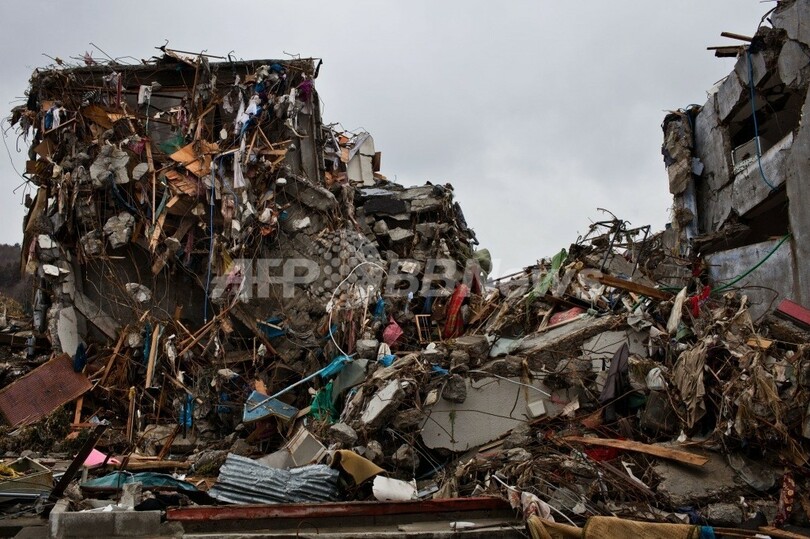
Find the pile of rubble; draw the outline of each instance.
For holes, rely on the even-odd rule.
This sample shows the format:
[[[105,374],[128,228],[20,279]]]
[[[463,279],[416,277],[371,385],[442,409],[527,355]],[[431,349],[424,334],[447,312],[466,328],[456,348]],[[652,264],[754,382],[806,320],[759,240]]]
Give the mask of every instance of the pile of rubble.
[[[432,513],[458,497],[469,500],[453,510],[506,510],[506,521],[468,526],[506,537],[517,532],[507,507],[520,510],[533,537],[665,533],[628,527],[668,522],[673,537],[693,537],[700,526],[729,527],[746,537],[745,525],[781,537],[772,526],[807,525],[810,511],[806,473],[810,427],[809,311],[789,301],[754,323],[744,291],[712,280],[709,266],[696,254],[685,254],[679,228],[656,234],[612,216],[554,256],[511,276],[489,279],[490,254],[477,244],[449,185],[399,186],[379,174],[381,157],[368,133],[346,133],[322,123],[316,83],[321,63],[313,59],[241,61],[162,49],[161,56],[134,66],[115,64],[51,67],[34,72],[26,105],[14,109],[11,121],[30,144],[27,176],[37,192],[29,198],[21,266],[35,281],[34,313],[24,347],[0,380],[0,408],[7,465],[0,466],[0,498],[16,504],[36,499],[39,512],[55,510],[64,537],[71,509],[107,507],[152,510],[175,522],[206,518],[247,518],[227,504],[320,504],[370,501],[415,504],[412,513]],[[42,354],[41,334],[53,350]],[[54,488],[53,474],[65,470]]]

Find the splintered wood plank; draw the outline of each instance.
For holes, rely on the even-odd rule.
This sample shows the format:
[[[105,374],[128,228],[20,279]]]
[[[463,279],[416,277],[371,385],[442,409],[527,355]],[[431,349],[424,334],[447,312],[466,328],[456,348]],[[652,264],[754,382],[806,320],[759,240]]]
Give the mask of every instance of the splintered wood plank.
[[[592,437],[570,436],[562,437],[563,441],[571,442],[622,449],[646,454],[691,465],[702,466],[710,459],[704,456],[672,448],[627,440],[608,439]]]

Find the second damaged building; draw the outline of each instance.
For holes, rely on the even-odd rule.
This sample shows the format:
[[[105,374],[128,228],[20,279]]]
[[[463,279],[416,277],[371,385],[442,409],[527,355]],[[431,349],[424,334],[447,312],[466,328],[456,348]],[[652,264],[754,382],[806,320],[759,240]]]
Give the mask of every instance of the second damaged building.
[[[216,62],[167,50],[142,66],[102,65],[38,70],[32,78],[28,104],[15,110],[13,120],[32,138],[28,174],[37,187],[25,225],[23,267],[37,278],[35,329],[49,335],[55,353],[31,361],[41,365],[0,389],[0,408],[8,424],[2,447],[17,456],[23,448],[75,454],[73,440],[86,441],[73,464],[95,469],[73,484],[67,471],[50,495],[49,505],[65,494],[50,520],[64,537],[73,512],[105,505],[124,515],[150,507],[187,533],[272,528],[279,534],[319,535],[329,525],[302,532],[302,520],[335,518],[337,529],[355,515],[367,534],[454,534],[465,528],[490,536],[515,537],[524,525],[537,537],[697,536],[731,526],[733,536],[782,533],[770,525],[806,524],[808,401],[807,329],[801,322],[754,316],[761,305],[722,286],[685,240],[702,238],[688,231],[688,191],[700,194],[696,148],[680,137],[696,110],[676,114],[666,121],[666,149],[679,206],[680,247],[667,244],[676,233],[655,234],[615,217],[593,224],[587,234],[552,257],[505,278],[485,279],[489,254],[477,245],[448,184],[402,187],[383,178],[370,134],[340,132],[321,124],[316,83],[320,64],[311,60]],[[37,390],[36,406],[16,406]],[[184,471],[181,480],[155,471]]]

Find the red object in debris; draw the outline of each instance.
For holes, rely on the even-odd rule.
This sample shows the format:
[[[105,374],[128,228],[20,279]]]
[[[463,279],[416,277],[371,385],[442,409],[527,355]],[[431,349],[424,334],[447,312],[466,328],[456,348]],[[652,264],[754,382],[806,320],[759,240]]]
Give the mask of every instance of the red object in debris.
[[[574,307],[567,310],[558,313],[551,316],[549,320],[549,325],[552,326],[572,319],[580,315],[585,312],[585,309],[578,307]]]
[[[691,312],[693,317],[698,317],[700,313],[700,307],[707,301],[710,296],[711,292],[711,287],[707,286],[702,288],[701,292],[694,296],[691,296],[688,300]]]
[[[618,457],[623,452],[619,449],[610,447],[591,447],[583,450],[586,455],[593,460],[599,462],[612,460]]]
[[[462,333],[463,327],[463,320],[460,313],[461,307],[464,301],[469,294],[469,288],[463,284],[458,283],[449,301],[447,312],[447,317],[443,332],[443,338],[447,339],[457,337]]]
[[[383,340],[388,346],[392,346],[403,334],[403,331],[396,321],[391,316],[389,319],[389,325],[384,329],[383,334]]]
[[[806,327],[810,328],[810,310],[794,302],[787,299],[783,299],[777,308],[777,313],[790,320],[798,323]]]

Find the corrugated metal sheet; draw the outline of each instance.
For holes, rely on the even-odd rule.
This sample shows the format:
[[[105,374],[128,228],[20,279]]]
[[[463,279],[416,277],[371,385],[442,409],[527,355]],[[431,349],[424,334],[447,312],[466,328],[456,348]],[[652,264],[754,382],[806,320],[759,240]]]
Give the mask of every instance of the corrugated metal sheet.
[[[251,459],[229,453],[221,469],[217,482],[207,493],[219,501],[241,504],[270,503],[298,503],[332,501],[336,500],[338,495],[337,483],[339,472],[324,465],[313,465],[287,470],[272,468]]]
[[[34,422],[48,415],[58,407],[79,397],[93,387],[84,374],[74,372],[71,358],[64,353],[52,359],[14,382],[0,391],[0,412],[9,424],[14,427]]]

